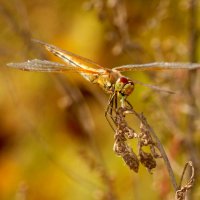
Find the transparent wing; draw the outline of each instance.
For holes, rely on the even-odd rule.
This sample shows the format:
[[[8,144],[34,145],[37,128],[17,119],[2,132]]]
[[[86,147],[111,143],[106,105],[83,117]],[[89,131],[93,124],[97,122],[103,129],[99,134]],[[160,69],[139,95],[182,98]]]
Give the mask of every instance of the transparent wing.
[[[53,62],[45,60],[33,59],[35,60],[30,60],[26,62],[18,63],[8,63],[7,66],[11,68],[14,68],[26,71],[30,71],[45,72],[59,72],[72,71],[82,73],[80,72],[94,74],[98,72],[95,72],[87,70],[84,69],[71,66],[66,66],[66,65],[55,62]]]
[[[153,70],[171,70],[184,69],[193,70],[191,69],[196,69],[200,68],[200,63],[190,63],[172,62],[152,62],[154,63],[139,64],[125,65],[113,68],[116,70],[121,71],[119,72],[128,71],[136,71]]]
[[[131,80],[136,84],[138,84],[152,89],[160,92],[163,92],[171,94],[175,94],[177,92],[167,89],[161,88],[158,86],[153,85],[141,82],[137,80],[133,79]]]
[[[53,45],[51,45],[41,41],[33,39],[33,41],[42,45],[50,52],[52,53],[56,56],[60,58],[67,63],[75,67],[79,67],[85,69],[85,70],[94,71],[101,71],[101,72],[106,70],[106,69],[92,61],[86,58],[80,56],[68,51],[64,50],[61,49]]]

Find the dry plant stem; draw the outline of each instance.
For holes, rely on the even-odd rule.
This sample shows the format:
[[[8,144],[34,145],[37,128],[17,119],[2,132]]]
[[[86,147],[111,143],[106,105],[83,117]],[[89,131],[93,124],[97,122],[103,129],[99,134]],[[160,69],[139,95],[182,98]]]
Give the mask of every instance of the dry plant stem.
[[[193,165],[191,161],[190,161],[186,163],[182,174],[179,186],[180,189],[181,187],[185,173],[188,166],[190,166],[192,170],[191,177],[189,182],[193,181],[191,182],[193,182],[194,178],[194,169]]]
[[[167,170],[168,171],[171,182],[174,189],[174,191],[176,191],[178,187],[177,184],[172,168],[166,153],[163,146],[153,129],[148,123],[146,119],[143,114],[139,114],[135,111],[133,110],[135,109],[130,109],[132,110],[128,110],[124,113],[130,114],[134,114],[143,124],[145,124],[146,128],[147,126],[151,133],[151,134],[156,142],[156,145],[159,150],[164,161],[166,166]]]
[[[195,146],[193,134],[196,130],[195,125],[194,123],[199,114],[198,111],[198,107],[195,102],[195,97],[196,95],[193,90],[194,83],[197,79],[197,72],[196,70],[192,70],[188,75],[188,80],[187,84],[188,90],[189,104],[192,108],[193,112],[188,118],[188,139],[187,146],[188,144],[189,153],[191,158],[194,163],[195,168],[199,168],[200,164],[198,157],[199,157],[196,145]],[[198,10],[197,9],[198,5],[198,1],[194,0],[190,0],[190,19],[189,24],[190,36],[189,41],[190,39],[190,61],[193,62],[197,61],[197,51],[198,51],[197,47],[199,36],[197,28],[197,14]]]
[[[185,200],[186,196],[188,190],[191,189],[194,183],[194,167],[192,162],[190,161],[186,163],[181,177],[180,183],[176,192],[175,199],[178,200]],[[187,168],[189,166],[190,166],[192,171],[191,174],[189,181],[184,185],[186,186],[182,186],[183,179]]]
[[[194,88],[194,84],[196,81],[198,77],[197,76],[197,72],[196,70],[192,70],[188,75],[187,88],[188,86],[188,98],[189,104],[193,111],[192,115],[188,116],[188,130],[186,143],[190,159],[192,160],[194,164],[194,168],[195,168],[198,174],[200,166],[200,165],[198,148],[195,143],[194,138],[194,134],[196,131],[195,121],[199,116],[199,110],[197,105],[195,101],[195,96],[198,94],[195,94]],[[193,62],[197,61],[198,45],[199,36],[198,23],[198,4],[199,4],[197,0],[190,0],[189,3],[190,3],[189,14],[189,21],[188,25],[189,33],[189,50],[190,48],[189,55],[190,61]],[[193,191],[192,191],[188,194],[188,199],[194,199]],[[197,175],[196,177],[197,181],[195,182],[197,183],[199,179]],[[193,190],[194,190],[195,187],[195,183],[192,189]]]

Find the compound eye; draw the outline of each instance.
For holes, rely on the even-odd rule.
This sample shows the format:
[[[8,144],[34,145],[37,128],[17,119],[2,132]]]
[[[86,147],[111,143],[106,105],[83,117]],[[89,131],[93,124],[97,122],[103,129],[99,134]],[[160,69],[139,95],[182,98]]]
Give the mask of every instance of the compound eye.
[[[122,90],[122,92],[124,95],[128,96],[133,92],[134,88],[134,84],[130,79],[127,84],[125,84]]]
[[[134,83],[129,79],[125,77],[120,77],[117,81],[115,87],[115,91],[117,91],[123,96],[129,96],[132,92],[134,89]]]
[[[120,77],[118,80],[118,82],[120,82],[125,85],[126,84],[129,82],[127,78],[125,77]]]
[[[115,86],[115,90],[119,92],[121,92],[124,86],[128,83],[128,79],[124,77],[120,77],[116,82]]]

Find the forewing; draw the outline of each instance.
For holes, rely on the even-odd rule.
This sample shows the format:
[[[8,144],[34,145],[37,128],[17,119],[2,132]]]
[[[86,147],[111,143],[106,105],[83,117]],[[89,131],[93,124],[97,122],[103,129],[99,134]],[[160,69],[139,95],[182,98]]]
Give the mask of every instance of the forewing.
[[[75,67],[79,67],[86,70],[93,71],[100,71],[102,72],[106,70],[106,69],[92,61],[88,59],[65,50],[63,50],[53,45],[51,45],[41,41],[33,39],[33,41],[38,43],[44,46],[48,51],[52,53],[56,56],[60,58],[67,63]]]
[[[170,70],[185,69],[190,70],[195,69],[199,69],[200,67],[200,63],[190,63],[172,62],[152,62],[154,63],[139,64],[125,65],[113,68],[116,70],[121,71],[119,72],[128,71],[136,71],[153,70]]]
[[[94,74],[98,72],[95,72],[91,71],[76,67],[70,66],[66,66],[66,65],[55,62],[53,62],[45,60],[33,59],[35,60],[30,60],[26,62],[18,63],[8,63],[7,66],[9,67],[18,69],[26,71],[46,72],[59,72],[72,71],[82,73],[80,72]]]

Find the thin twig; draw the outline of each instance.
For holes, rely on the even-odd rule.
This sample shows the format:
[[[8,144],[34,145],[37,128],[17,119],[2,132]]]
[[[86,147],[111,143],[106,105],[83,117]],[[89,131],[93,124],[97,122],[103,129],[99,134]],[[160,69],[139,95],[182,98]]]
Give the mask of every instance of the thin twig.
[[[188,190],[191,189],[194,183],[194,178],[195,174],[194,167],[192,161],[190,161],[186,163],[183,171],[182,174],[181,178],[180,183],[176,192],[175,199],[178,200],[185,200],[186,196]],[[186,170],[188,166],[190,166],[192,171],[191,170],[191,175],[188,182],[183,186],[182,185],[183,180]]]
[[[198,77],[197,76],[197,72],[196,70],[192,70],[188,75],[187,88],[188,86],[188,98],[189,104],[193,111],[192,115],[188,115],[188,131],[186,143],[189,155],[194,164],[194,169],[198,170],[200,165],[198,148],[197,147],[194,140],[194,134],[196,131],[195,121],[199,116],[199,111],[198,106],[195,101],[195,96],[198,94],[195,94],[194,88],[194,84],[196,81]],[[191,62],[196,62],[197,60],[198,46],[199,36],[199,32],[197,23],[198,17],[198,1],[196,0],[190,0],[189,3],[190,3],[189,12],[189,21],[188,28],[190,32],[189,33],[189,50],[190,48],[189,54],[190,52],[189,57]],[[192,191],[190,194],[189,192],[189,198],[192,199],[193,197]],[[198,177],[198,176],[196,178],[200,179]]]

